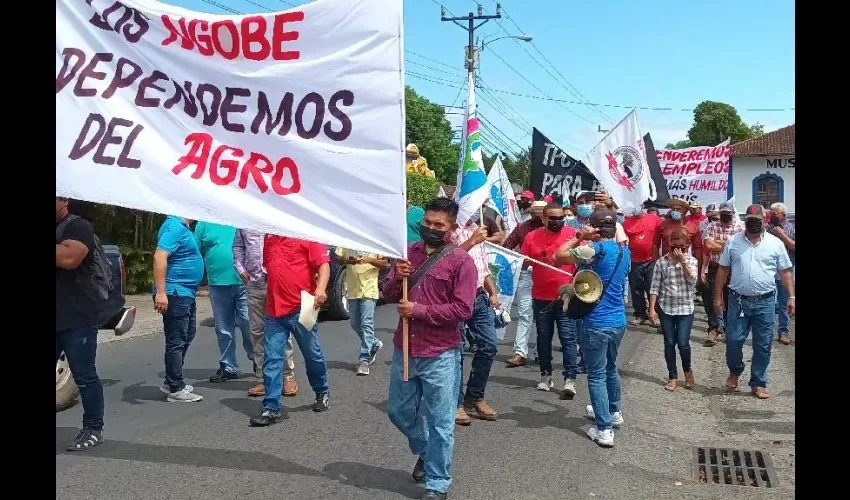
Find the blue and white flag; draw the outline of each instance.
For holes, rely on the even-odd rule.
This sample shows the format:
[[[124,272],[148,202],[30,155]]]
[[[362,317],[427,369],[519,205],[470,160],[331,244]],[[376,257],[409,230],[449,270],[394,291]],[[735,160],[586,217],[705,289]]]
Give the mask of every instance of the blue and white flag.
[[[486,242],[484,243],[487,253],[490,275],[496,289],[501,307],[501,310],[511,312],[512,303],[518,286],[519,277],[524,258],[521,254],[516,253],[497,245]],[[496,331],[498,339],[501,340],[505,337],[505,328],[501,328]]]
[[[520,213],[516,203],[515,195],[509,179],[501,161],[501,157],[497,157],[490,169],[487,178],[490,188],[490,198],[488,204],[500,214],[506,225],[506,234],[510,234],[520,223]]]

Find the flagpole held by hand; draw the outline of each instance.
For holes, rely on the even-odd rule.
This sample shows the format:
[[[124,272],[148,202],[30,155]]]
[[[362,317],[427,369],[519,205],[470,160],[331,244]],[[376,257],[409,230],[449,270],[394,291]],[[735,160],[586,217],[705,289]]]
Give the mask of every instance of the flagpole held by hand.
[[[402,320],[403,346],[403,381],[406,382],[409,380],[409,319],[403,316]],[[408,297],[408,278],[404,277],[402,280],[402,300],[407,303]]]

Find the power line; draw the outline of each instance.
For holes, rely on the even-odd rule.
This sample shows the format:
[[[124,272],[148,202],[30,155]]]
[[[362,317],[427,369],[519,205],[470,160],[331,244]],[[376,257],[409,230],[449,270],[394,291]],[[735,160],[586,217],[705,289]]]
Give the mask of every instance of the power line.
[[[530,43],[536,52],[540,55],[568,86],[564,85],[553,73],[541,63],[525,48],[524,44],[513,38],[512,39],[529,57],[533,61],[547,73],[553,80],[599,116],[606,121],[613,123],[614,119],[604,113],[597,108],[591,105],[586,97],[577,89],[539,49],[532,39]],[[502,6],[502,10],[505,14],[505,18],[511,22],[522,35],[526,33],[513,19]],[[496,23],[506,35],[514,37],[502,24],[500,20]]]
[[[212,0],[201,0],[203,2],[220,9],[227,12],[238,15],[241,15],[242,13],[236,10]]]

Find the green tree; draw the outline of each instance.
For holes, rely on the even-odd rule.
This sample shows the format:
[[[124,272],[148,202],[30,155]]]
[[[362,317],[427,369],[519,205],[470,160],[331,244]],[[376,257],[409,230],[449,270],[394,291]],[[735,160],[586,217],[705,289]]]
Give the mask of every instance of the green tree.
[[[416,144],[421,155],[427,159],[429,168],[434,171],[437,178],[446,184],[455,184],[460,151],[459,144],[452,144],[452,131],[450,122],[445,118],[445,111],[442,106],[430,102],[408,86],[405,90],[406,122],[406,142]]]
[[[692,147],[691,143],[688,139],[684,139],[675,143],[668,143],[665,147],[665,149],[683,149],[687,148]]]
[[[406,182],[407,188],[407,196],[413,205],[422,207],[436,197],[439,191],[439,184],[436,179],[420,174],[408,173]]]
[[[726,103],[711,101],[704,101],[697,106],[694,111],[694,122],[688,133],[688,140],[689,146],[715,146],[730,137],[732,144],[763,135],[763,125],[755,124],[751,126],[744,123],[737,111],[734,107]]]

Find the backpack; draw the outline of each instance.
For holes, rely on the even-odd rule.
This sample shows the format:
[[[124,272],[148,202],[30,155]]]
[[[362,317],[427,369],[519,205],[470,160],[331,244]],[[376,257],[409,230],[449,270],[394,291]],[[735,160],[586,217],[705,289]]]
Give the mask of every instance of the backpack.
[[[112,274],[111,265],[105,254],[99,238],[94,234],[94,240],[95,244],[90,253],[92,258],[88,271],[77,274],[77,279],[79,284],[83,285],[85,289],[90,290],[96,303],[100,306],[104,306],[114,288],[112,280]],[[66,227],[72,220],[79,219],[77,215],[69,215],[65,220],[56,227],[56,238],[58,244],[63,240],[63,234]]]

